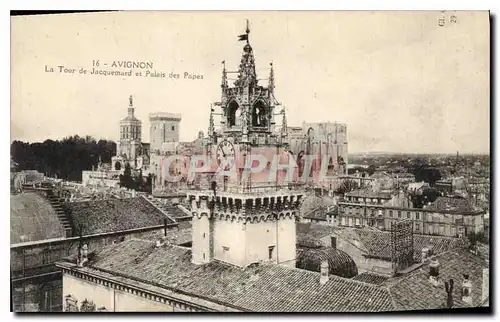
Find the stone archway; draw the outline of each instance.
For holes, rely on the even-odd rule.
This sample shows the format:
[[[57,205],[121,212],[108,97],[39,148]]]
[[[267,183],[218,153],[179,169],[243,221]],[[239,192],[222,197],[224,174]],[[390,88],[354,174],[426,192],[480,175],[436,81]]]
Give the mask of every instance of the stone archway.
[[[230,127],[235,126],[237,121],[237,111],[239,110],[239,106],[236,101],[232,101],[228,106],[227,111],[227,125]]]
[[[265,105],[262,101],[259,100],[253,107],[252,110],[252,126],[260,127],[267,126],[267,120],[268,116],[267,109]]]
[[[115,168],[114,166],[115,170],[119,171],[120,169],[121,171],[121,164],[118,160],[115,164]]]

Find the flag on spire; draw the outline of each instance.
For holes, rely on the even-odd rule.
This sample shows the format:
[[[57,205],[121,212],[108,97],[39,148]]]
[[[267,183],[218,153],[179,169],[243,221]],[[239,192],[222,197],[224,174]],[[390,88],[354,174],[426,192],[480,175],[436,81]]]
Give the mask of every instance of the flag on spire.
[[[238,41],[242,41],[247,40],[248,42],[249,37],[248,37],[250,32],[249,23],[248,19],[246,19],[246,34],[237,36],[239,37]]]

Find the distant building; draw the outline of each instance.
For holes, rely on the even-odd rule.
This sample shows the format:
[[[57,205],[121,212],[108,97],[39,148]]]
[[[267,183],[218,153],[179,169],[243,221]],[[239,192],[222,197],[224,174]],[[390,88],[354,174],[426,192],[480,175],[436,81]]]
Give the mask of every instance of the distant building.
[[[415,182],[415,175],[408,173],[404,172],[398,173],[383,171],[377,171],[369,178],[375,179],[372,185],[375,190],[387,190],[398,189],[401,187],[407,186],[409,184]]]
[[[150,149],[152,154],[159,154],[163,149],[164,143],[171,142],[179,142],[179,134],[181,118],[181,114],[175,114],[163,112],[153,113],[149,114],[150,128],[150,141],[151,147]]]
[[[332,222],[345,227],[374,227],[381,230],[391,230],[391,224],[404,219],[409,219],[413,221],[415,233],[433,235],[456,237],[465,236],[472,232],[477,233],[483,231],[485,211],[475,207],[465,199],[439,197],[435,202],[423,208],[411,208],[409,202],[404,205],[404,195],[400,193],[394,195],[387,193],[365,192],[353,192],[346,195],[345,199],[339,203],[338,219],[332,215]]]
[[[425,189],[426,189],[430,188],[429,184],[425,182],[416,182],[412,183],[409,183],[407,187],[407,191],[412,194],[418,195],[422,195]]]
[[[130,165],[132,170],[140,170],[142,169],[147,170],[149,163],[149,145],[143,145],[142,140],[142,122],[135,117],[134,111],[133,99],[131,95],[129,99],[128,115],[120,121],[120,139],[117,143],[117,149],[116,156],[112,157],[112,169],[116,171],[123,171],[127,163]]]
[[[453,195],[456,191],[465,189],[466,185],[466,179],[463,177],[455,177],[453,178],[452,178],[441,180],[436,181],[435,186],[435,187],[438,191],[443,193],[446,195]]]
[[[298,231],[302,231],[301,240],[306,236],[310,236],[309,244],[315,243],[324,246],[329,244],[333,248],[338,249],[346,253],[354,262],[359,274],[368,273],[380,275],[388,278],[392,277],[397,273],[393,267],[391,236],[390,232],[373,229],[363,228],[346,228],[321,226],[313,224],[307,227],[301,223],[302,227]],[[415,234],[413,236],[413,259],[416,264],[422,262],[422,249],[427,248],[435,254],[439,254],[453,250],[464,250],[468,244],[465,240],[460,238],[443,237]]]
[[[323,123],[308,123],[304,122],[302,128],[296,127],[289,128],[288,138],[290,151],[297,156],[301,153],[308,155],[317,155],[323,157],[328,155],[331,159],[327,164],[333,168],[333,172],[337,175],[347,175],[348,154],[347,125],[345,124],[327,122]]]

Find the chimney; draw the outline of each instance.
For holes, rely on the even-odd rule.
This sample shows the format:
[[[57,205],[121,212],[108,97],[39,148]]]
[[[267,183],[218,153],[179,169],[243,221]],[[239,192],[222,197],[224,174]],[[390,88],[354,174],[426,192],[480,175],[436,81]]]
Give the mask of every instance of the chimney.
[[[331,247],[335,249],[336,249],[336,237],[332,236],[331,237]]]
[[[481,302],[483,306],[486,306],[486,302],[489,301],[489,268],[485,268],[484,270],[483,268],[482,290],[482,293]]]
[[[437,286],[439,285],[439,270],[440,264],[438,260],[434,257],[433,256],[430,260],[429,269],[429,279],[432,285]]]
[[[422,250],[422,254],[421,258],[423,263],[424,263],[428,262],[429,256],[429,249],[426,247],[425,246]]]
[[[445,282],[445,290],[447,294],[446,307],[448,308],[452,308],[454,303],[453,298],[453,293],[454,283],[453,279],[450,279],[449,282]]]
[[[428,252],[428,256],[429,258],[433,256],[434,256],[434,250],[433,252],[434,246],[430,245],[428,247],[427,245]],[[432,239],[431,240],[432,242]]]
[[[329,266],[327,261],[323,261],[321,262],[320,271],[320,284],[323,285],[328,281],[329,277]]]
[[[78,266],[83,268],[88,261],[88,246],[87,244],[83,244],[83,245],[79,251],[80,251],[80,256]]]
[[[156,246],[156,248],[160,248],[161,247],[167,243],[167,240],[165,236],[162,236],[164,237],[160,237],[156,242],[155,248]]]
[[[462,301],[472,306],[472,298],[471,294],[472,288],[472,284],[469,278],[469,274],[465,274],[463,275],[464,279],[462,285]]]

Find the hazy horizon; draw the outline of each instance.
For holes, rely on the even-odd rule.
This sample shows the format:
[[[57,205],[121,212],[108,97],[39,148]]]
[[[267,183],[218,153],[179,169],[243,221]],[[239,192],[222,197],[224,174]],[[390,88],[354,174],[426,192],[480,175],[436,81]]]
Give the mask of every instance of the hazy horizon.
[[[244,32],[246,18],[251,22],[250,42],[255,54],[258,77],[264,79],[268,77],[270,61],[275,66],[276,98],[286,106],[288,126],[301,126],[303,122],[339,122],[347,124],[349,153],[378,153],[449,154],[490,154],[490,84],[489,73],[490,33],[488,12],[453,12],[428,11],[406,12],[120,12],[11,17],[11,141],[38,142],[61,139],[75,134],[116,141],[119,136],[119,121],[127,115],[128,96],[133,94],[136,115],[142,122],[143,142],[149,142],[149,112],[181,113],[180,141],[193,141],[199,131],[207,132],[210,103],[220,100],[221,61],[225,60],[227,70],[237,70],[244,43],[237,41],[237,36]],[[44,72],[45,65],[92,69],[92,60],[108,61],[152,61],[156,71],[181,73],[181,79],[77,75],[67,75]],[[183,72],[202,75],[204,79],[182,79]],[[438,19],[444,16],[448,19],[446,26],[438,27]],[[448,21],[454,13],[457,19],[453,24]]]

